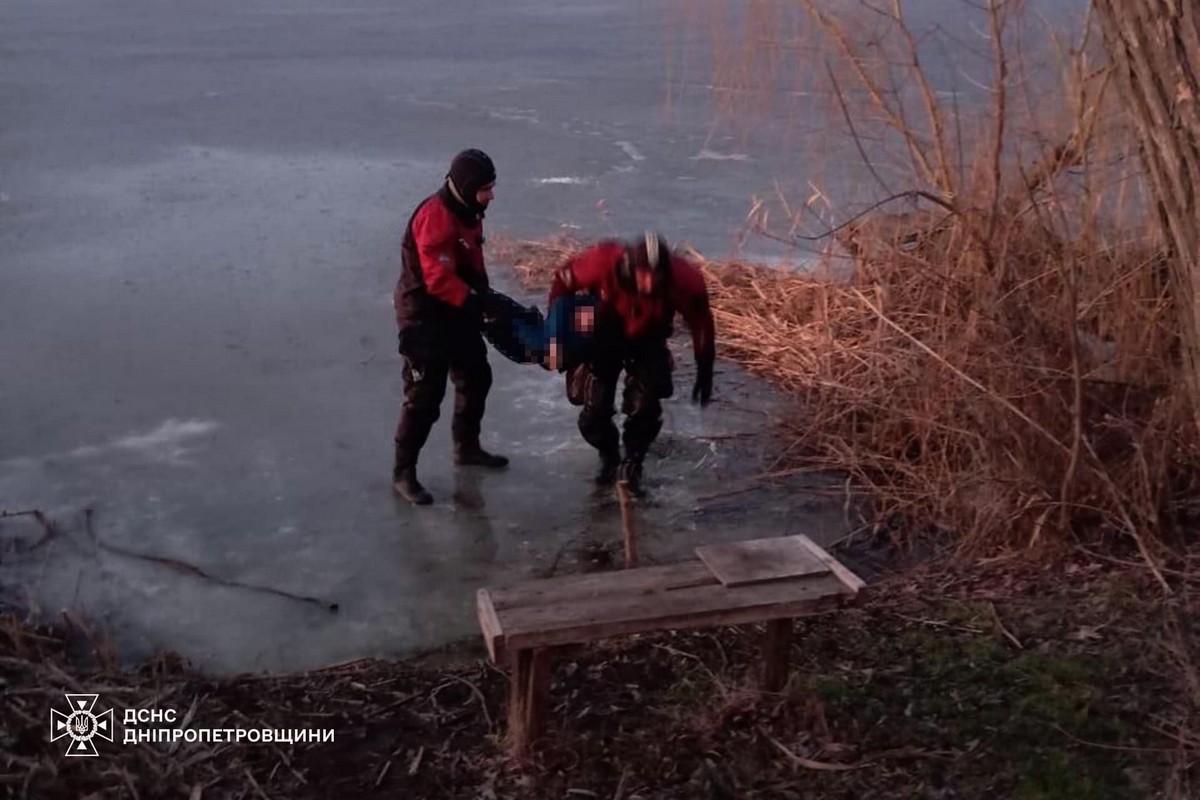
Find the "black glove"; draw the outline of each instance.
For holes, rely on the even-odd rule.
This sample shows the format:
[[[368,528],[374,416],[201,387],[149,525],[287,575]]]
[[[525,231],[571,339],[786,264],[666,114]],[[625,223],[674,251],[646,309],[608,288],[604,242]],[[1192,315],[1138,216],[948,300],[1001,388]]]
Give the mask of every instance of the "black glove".
[[[515,304],[502,294],[489,289],[483,294],[482,303],[482,311],[484,318],[488,321],[501,318],[510,313]]]
[[[485,302],[483,296],[474,289],[471,289],[465,299],[462,308],[463,311],[466,315],[474,324],[482,324],[485,308]]]
[[[697,363],[697,374],[692,393],[692,403],[698,403],[705,408],[710,402],[712,393],[714,364],[712,360],[705,359]]]
[[[527,307],[521,306],[519,314],[528,324],[540,325],[544,325],[545,321],[545,317],[536,306],[529,306]]]

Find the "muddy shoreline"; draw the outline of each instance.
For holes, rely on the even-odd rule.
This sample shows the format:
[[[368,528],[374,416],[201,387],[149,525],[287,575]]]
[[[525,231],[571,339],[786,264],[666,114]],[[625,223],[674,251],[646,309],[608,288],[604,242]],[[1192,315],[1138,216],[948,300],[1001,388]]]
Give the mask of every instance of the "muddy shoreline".
[[[490,797],[755,798],[911,797],[1143,798],[1179,775],[1169,733],[1184,706],[1162,658],[1168,644],[1150,631],[1179,610],[1153,599],[1147,575],[1071,559],[1047,568],[920,568],[890,575],[870,588],[861,607],[800,621],[788,685],[777,695],[754,690],[756,646],[752,627],[630,637],[571,650],[554,674],[551,731],[525,763],[508,760],[503,751],[505,675],[479,656],[482,648],[467,641],[402,661],[366,660],[296,675],[214,678],[190,671],[176,658],[164,654],[129,671],[105,669],[102,650],[72,626],[33,629],[8,616],[0,628],[0,780],[12,797],[200,797]],[[333,742],[302,744],[108,744],[101,760],[67,759],[44,732],[45,709],[66,691],[95,691],[117,707],[193,710],[191,728],[333,728]]]

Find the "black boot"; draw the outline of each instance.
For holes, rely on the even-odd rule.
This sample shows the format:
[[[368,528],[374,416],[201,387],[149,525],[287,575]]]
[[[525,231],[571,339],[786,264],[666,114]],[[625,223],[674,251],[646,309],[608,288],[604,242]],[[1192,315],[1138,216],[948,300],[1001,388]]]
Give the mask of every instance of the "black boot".
[[[393,490],[397,495],[415,505],[430,505],[433,501],[432,495],[419,483],[416,474],[416,456],[412,451],[410,446],[397,441],[395,448],[395,455],[393,465]]]
[[[432,495],[418,482],[415,465],[397,469],[393,476],[393,489],[396,494],[415,505],[428,505],[433,503]]]
[[[506,467],[510,460],[506,457],[488,453],[478,443],[471,445],[456,447],[455,454],[455,463],[461,466],[480,466],[492,469],[498,469]]]
[[[601,465],[599,470],[595,477],[595,484],[602,486],[607,486],[611,485],[616,481],[618,471],[620,464],[620,454],[618,450],[614,452],[601,452]]]
[[[617,474],[617,480],[625,484],[629,492],[636,497],[642,497],[645,493],[642,483],[643,464],[640,458],[627,458],[620,464]]]

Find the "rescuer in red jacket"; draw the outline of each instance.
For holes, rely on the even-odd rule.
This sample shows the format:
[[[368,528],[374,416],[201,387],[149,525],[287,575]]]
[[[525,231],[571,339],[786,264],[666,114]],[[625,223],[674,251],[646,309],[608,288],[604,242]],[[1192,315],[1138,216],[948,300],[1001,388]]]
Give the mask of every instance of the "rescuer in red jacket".
[[[567,372],[567,392],[570,403],[582,406],[578,424],[584,439],[599,451],[602,465],[596,481],[604,485],[621,478],[639,495],[644,458],[662,426],[662,400],[673,396],[673,360],[667,346],[676,312],[680,312],[691,331],[697,374],[691,399],[706,407],[711,397],[715,356],[715,330],[706,285],[699,268],[671,252],[663,238],[649,231],[635,243],[604,241],[578,254],[556,271],[548,299],[552,308],[557,297],[568,292],[587,292],[599,297],[595,331],[588,360]],[[623,427],[624,460],[620,452],[620,440],[614,421],[617,380],[623,370],[625,377],[621,411],[626,415]]]
[[[399,331],[399,351],[404,360],[404,402],[396,431],[393,488],[397,494],[415,504],[428,505],[433,499],[416,478],[417,457],[439,415],[448,377],[456,387],[452,430],[456,464],[503,468],[509,460],[487,452],[480,445],[480,429],[492,377],[481,327],[490,286],[483,259],[482,219],[493,196],[496,172],[492,161],[483,151],[471,149],[455,155],[443,186],[419,205],[408,222],[402,245],[402,269],[393,297]]]

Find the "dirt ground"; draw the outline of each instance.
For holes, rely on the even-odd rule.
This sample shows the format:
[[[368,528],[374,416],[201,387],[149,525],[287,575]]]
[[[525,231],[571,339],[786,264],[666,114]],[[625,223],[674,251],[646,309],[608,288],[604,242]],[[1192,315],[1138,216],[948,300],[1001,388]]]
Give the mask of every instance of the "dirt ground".
[[[552,728],[528,760],[517,763],[504,755],[506,677],[473,642],[406,662],[358,662],[314,673],[212,680],[165,654],[131,672],[105,668],[113,659],[77,619],[52,629],[33,629],[9,614],[0,637],[0,788],[10,798],[644,798],[1136,798],[1196,796],[1197,683],[1190,647],[1197,634],[1196,602],[1184,579],[1168,597],[1144,569],[1071,556],[1039,568],[1009,564],[920,567],[893,573],[870,586],[858,607],[798,622],[789,683],[778,695],[755,690],[756,629],[734,628],[624,638],[574,650],[558,663],[552,688]],[[297,744],[122,744],[121,728],[96,759],[67,758],[47,734],[48,711],[68,692],[98,692],[105,708],[172,708],[194,728],[333,728],[334,742]]]

